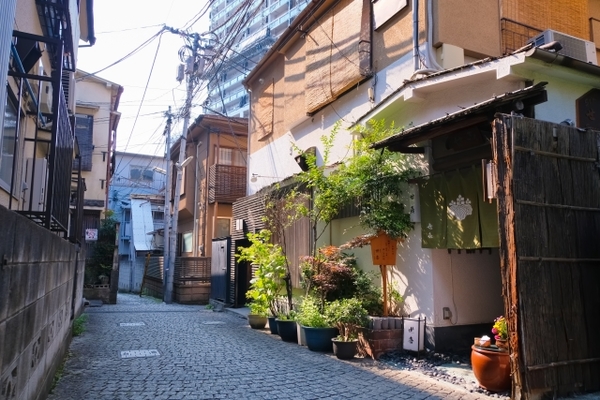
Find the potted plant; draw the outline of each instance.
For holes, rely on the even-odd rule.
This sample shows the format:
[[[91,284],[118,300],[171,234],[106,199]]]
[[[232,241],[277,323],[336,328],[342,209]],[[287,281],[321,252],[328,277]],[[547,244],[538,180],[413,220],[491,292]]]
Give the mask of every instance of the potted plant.
[[[492,332],[494,335],[496,345],[499,349],[508,350],[508,329],[506,320],[502,315],[494,320],[494,324],[492,328]]]
[[[354,143],[353,155],[336,167],[334,171],[327,173],[325,168],[317,166],[316,155],[306,155],[307,170],[298,175],[299,181],[305,184],[312,192],[314,206],[309,214],[311,221],[323,220],[325,227],[346,204],[353,203],[360,211],[359,220],[362,227],[368,232],[348,242],[346,248],[359,247],[367,244],[371,245],[373,263],[380,266],[382,278],[383,296],[383,314],[387,317],[387,265],[396,265],[397,242],[403,240],[414,227],[405,203],[409,199],[405,192],[408,187],[408,180],[419,175],[418,171],[412,167],[412,160],[405,154],[387,150],[376,150],[371,147],[374,143],[397,132],[393,124],[389,127],[382,121],[370,121],[368,126],[356,127],[357,139]],[[327,163],[327,157],[339,128],[339,124],[332,131],[329,137],[322,138],[323,146],[323,163]],[[319,237],[314,223],[313,232],[315,239]]]
[[[339,330],[340,335],[331,339],[333,346],[333,353],[340,359],[351,359],[357,354],[358,334],[358,328],[367,326],[368,322],[368,314],[361,301],[355,298],[337,300],[330,303],[327,310],[327,316],[328,320],[333,321]]]
[[[246,294],[247,299],[258,308],[267,307],[267,312],[271,333],[277,334],[275,317],[278,313],[277,302],[278,297],[284,285],[284,278],[286,274],[286,259],[280,246],[275,244],[270,243],[271,236],[271,232],[265,229],[255,234],[249,233],[248,235],[251,245],[240,249],[236,257],[240,261],[248,261],[256,267],[253,276],[250,282],[250,288]]]
[[[325,352],[332,352],[332,347],[331,339],[338,335],[338,330],[326,317],[322,310],[320,300],[312,296],[306,296],[300,305],[297,317],[297,321],[304,333],[306,346],[312,351]]]
[[[255,301],[248,304],[250,311],[248,318],[249,324],[252,329],[264,329],[267,323],[268,309],[268,305],[263,301]]]
[[[298,338],[297,335],[296,314],[293,310],[289,312],[283,313],[283,312],[278,314],[276,320],[277,325],[278,333],[282,340],[288,342],[297,342]]]
[[[487,390],[494,392],[500,392],[508,390],[511,384],[510,375],[510,356],[508,350],[497,346],[483,347],[474,343],[472,347],[471,357],[471,361],[473,373],[480,386]],[[495,319],[492,331],[495,336],[496,342],[506,340],[508,336],[508,332],[506,319],[501,316]]]

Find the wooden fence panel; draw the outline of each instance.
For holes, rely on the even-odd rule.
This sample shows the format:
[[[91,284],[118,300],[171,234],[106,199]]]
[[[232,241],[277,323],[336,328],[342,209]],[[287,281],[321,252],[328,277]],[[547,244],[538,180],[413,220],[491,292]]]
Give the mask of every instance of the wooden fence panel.
[[[600,390],[600,342],[597,338],[600,327],[600,241],[600,184],[599,157],[600,133],[535,120],[503,115],[494,122],[494,159],[497,165],[499,218],[501,235],[501,262],[505,299],[505,307],[508,312],[511,350],[513,357],[513,396],[527,398],[536,392],[553,392],[560,395],[571,392]]]

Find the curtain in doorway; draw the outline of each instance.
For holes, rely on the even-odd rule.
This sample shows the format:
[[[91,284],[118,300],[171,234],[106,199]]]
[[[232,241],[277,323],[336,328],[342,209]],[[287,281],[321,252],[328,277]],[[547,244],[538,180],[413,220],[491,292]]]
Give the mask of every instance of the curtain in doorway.
[[[429,176],[420,186],[420,204],[421,210],[422,248],[455,249],[470,249],[498,247],[498,224],[496,203],[487,203],[483,195],[482,171],[480,167],[474,167]]]

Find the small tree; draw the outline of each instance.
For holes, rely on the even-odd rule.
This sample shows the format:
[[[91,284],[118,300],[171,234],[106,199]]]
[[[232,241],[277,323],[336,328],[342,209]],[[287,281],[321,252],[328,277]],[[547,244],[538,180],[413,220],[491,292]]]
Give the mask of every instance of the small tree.
[[[116,247],[115,243],[117,232],[117,227],[118,221],[113,216],[113,211],[107,211],[98,231],[98,240],[94,243],[91,256],[86,262],[86,284],[95,284],[98,280],[100,276],[104,275],[110,278],[110,273],[112,269],[114,253]]]
[[[256,266],[254,275],[250,282],[251,285],[245,296],[256,305],[256,309],[267,306],[274,317],[277,313],[276,300],[281,291],[286,273],[285,265],[287,261],[280,245],[270,243],[271,233],[269,230],[264,229],[255,234],[249,233],[248,238],[252,244],[248,247],[240,248],[239,252],[236,256],[239,261],[247,261]]]
[[[314,294],[319,302],[319,308],[321,312],[324,312],[326,301],[331,301],[338,297],[343,287],[354,286],[354,269],[353,271],[354,258],[342,253],[338,247],[332,246],[321,247],[316,256],[305,256],[302,260],[302,273],[307,296]]]

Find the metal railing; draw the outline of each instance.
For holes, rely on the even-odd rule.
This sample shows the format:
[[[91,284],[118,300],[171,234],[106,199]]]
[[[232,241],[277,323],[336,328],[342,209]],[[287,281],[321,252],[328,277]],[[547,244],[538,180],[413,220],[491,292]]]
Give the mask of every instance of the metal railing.
[[[9,73],[21,87],[28,88],[17,92],[18,104],[23,104],[25,110],[19,107],[17,120],[20,121],[23,111],[28,112],[36,117],[33,131],[23,132],[27,143],[24,154],[20,155],[24,163],[29,163],[25,179],[27,184],[25,193],[18,184],[20,181],[16,175],[18,168],[13,164],[10,189],[9,209],[13,209],[40,225],[52,231],[61,232],[64,236],[76,241],[82,239],[74,233],[80,231],[80,227],[69,223],[72,204],[75,208],[73,222],[80,224],[82,219],[77,218],[80,214],[78,207],[82,207],[82,202],[71,203],[72,198],[79,199],[80,179],[72,180],[72,169],[74,149],[74,136],[62,82],[63,52],[63,44],[61,40],[15,31],[12,39],[17,43],[21,40],[25,41],[51,44],[55,50],[53,63],[54,67],[50,78],[38,72],[28,73],[17,50],[12,53],[12,68]],[[43,99],[46,92],[41,89],[50,86],[53,100]],[[46,158],[37,158],[44,151]],[[70,227],[75,232],[69,234]],[[15,155],[18,150],[15,143]],[[15,128],[20,131],[20,124]],[[19,198],[20,202],[12,201]]]
[[[502,39],[501,48],[503,55],[509,54],[522,47],[526,44],[528,40],[542,32],[541,29],[506,18],[501,18],[501,37]]]

